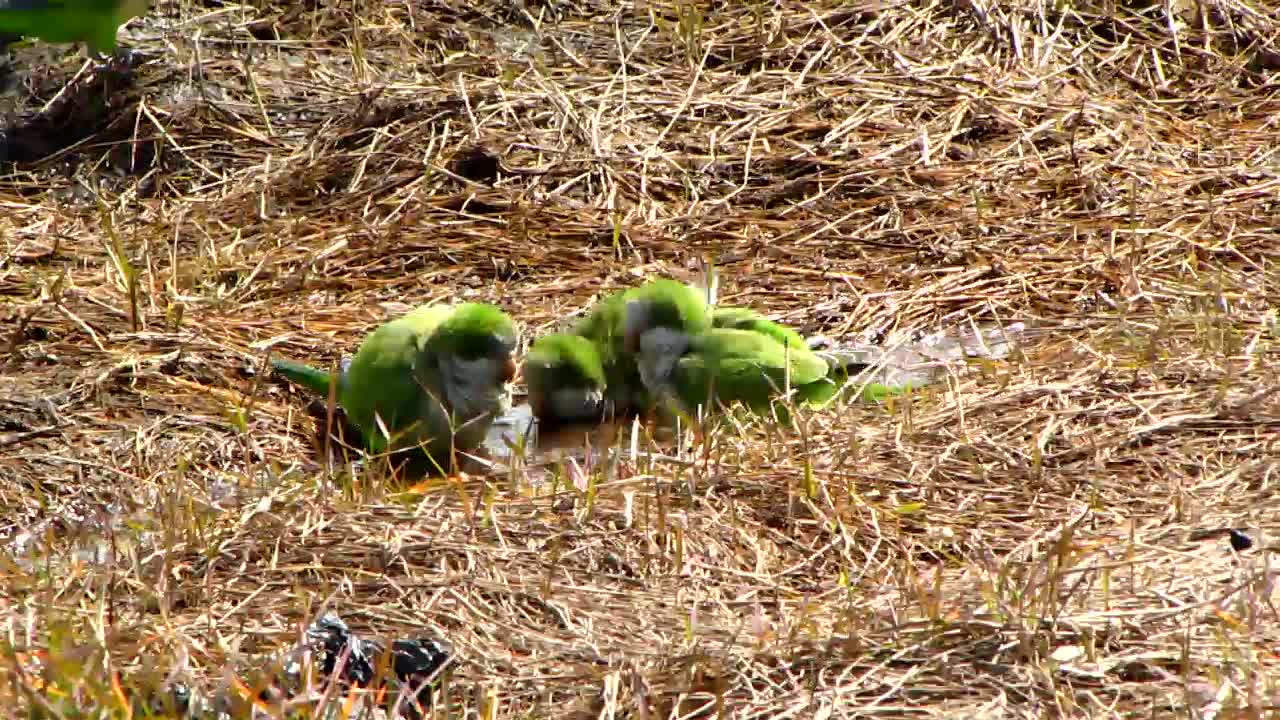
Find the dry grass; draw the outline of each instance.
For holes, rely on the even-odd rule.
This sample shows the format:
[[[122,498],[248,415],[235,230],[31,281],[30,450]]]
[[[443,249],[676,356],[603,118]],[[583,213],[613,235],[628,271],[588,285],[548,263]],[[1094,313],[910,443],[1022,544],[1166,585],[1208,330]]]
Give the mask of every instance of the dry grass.
[[[4,692],[49,715],[124,713],[104,677],[138,688],[151,671],[214,686],[287,646],[326,601],[363,633],[441,633],[461,654],[446,695],[451,718],[831,717],[1266,717],[1276,705],[1278,624],[1265,535],[1280,519],[1280,399],[1277,395],[1280,160],[1280,22],[1268,5],[1234,0],[1189,2],[637,3],[368,2],[231,5],[165,2],[121,37],[148,56],[129,78],[84,74],[56,98],[81,65],[70,53],[30,67],[26,98],[6,98],[14,125],[0,182],[0,518],[12,543],[0,586],[8,645]],[[888,334],[1021,318],[1043,331],[1016,361],[978,364],[910,405],[811,414],[797,433],[754,427],[722,431],[687,461],[637,458],[600,475],[591,493],[532,494],[509,478],[478,478],[412,499],[316,466],[302,398],[263,377],[265,350],[329,362],[400,305],[464,298],[497,302],[521,321],[527,338],[643,275],[685,273],[699,255],[714,256],[723,272],[722,299],[760,307],[808,332]],[[18,671],[14,653],[47,650],[47,690]],[[1237,556],[1218,530],[1247,526],[1260,547]],[[60,676],[85,683],[71,698],[56,691]],[[501,157],[493,174],[476,145]]]

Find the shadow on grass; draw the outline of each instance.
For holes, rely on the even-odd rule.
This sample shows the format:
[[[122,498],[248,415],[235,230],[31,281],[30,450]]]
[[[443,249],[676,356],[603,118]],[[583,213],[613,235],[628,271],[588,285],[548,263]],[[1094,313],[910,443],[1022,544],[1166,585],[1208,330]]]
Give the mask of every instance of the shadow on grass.
[[[37,73],[29,69],[39,61],[23,63],[26,47],[14,52],[17,62],[0,69],[0,86],[22,94],[17,108],[0,126],[0,175],[30,169],[56,161],[68,161],[110,145],[107,162],[113,169],[132,174],[144,173],[154,165],[156,155],[152,143],[132,138],[137,104],[135,68],[140,57],[129,53],[98,63],[79,74],[59,69]]]

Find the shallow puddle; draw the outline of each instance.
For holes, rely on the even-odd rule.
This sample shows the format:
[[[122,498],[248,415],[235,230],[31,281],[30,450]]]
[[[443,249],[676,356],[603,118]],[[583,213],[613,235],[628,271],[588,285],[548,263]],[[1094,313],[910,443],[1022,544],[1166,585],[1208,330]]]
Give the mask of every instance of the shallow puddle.
[[[958,369],[970,358],[1002,359],[1008,357],[1024,340],[1026,325],[1020,322],[1004,326],[987,323],[938,331],[913,340],[881,345],[850,345],[834,342],[827,349],[856,357],[866,368],[856,381],[894,386],[922,386],[936,382],[950,370]],[[632,430],[630,421],[609,422],[599,425],[564,428],[548,433],[539,428],[528,403],[520,403],[494,422],[483,444],[485,459],[478,461],[484,472],[508,472],[517,463],[529,468],[556,464],[572,460],[586,467],[598,463],[600,449],[629,444]]]
[[[521,403],[496,420],[489,430],[483,446],[490,471],[507,472],[518,462],[525,467],[555,464],[572,458],[583,464],[590,464],[603,448],[615,447],[621,438],[629,437],[630,425],[628,421],[607,422],[596,425],[583,425],[559,428],[552,432],[543,431],[534,419],[531,408],[527,403]]]
[[[837,342],[830,348],[844,355],[856,355],[867,368],[857,381],[894,386],[923,386],[940,380],[948,371],[961,368],[969,358],[984,358],[996,360],[1006,358],[1023,343],[1027,330],[1024,323],[1018,322],[1003,326],[988,323],[937,331],[914,339],[892,339],[883,344],[856,344],[848,345]]]

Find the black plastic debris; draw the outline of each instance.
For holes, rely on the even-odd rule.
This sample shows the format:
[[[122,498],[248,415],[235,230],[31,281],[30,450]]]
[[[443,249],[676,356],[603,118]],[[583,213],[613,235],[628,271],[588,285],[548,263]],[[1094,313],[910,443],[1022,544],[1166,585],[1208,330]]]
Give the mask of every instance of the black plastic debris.
[[[1236,529],[1228,529],[1231,547],[1237,552],[1242,552],[1254,546],[1254,540],[1243,532]]]
[[[184,720],[226,720],[255,717],[302,717],[295,712],[325,697],[329,698],[316,717],[333,717],[334,701],[342,703],[352,685],[373,691],[362,696],[367,709],[352,717],[404,718],[408,720],[421,720],[431,707],[431,695],[456,657],[453,648],[445,641],[429,638],[392,639],[388,656],[383,642],[359,638],[336,613],[328,612],[309,626],[301,643],[279,658],[250,667],[246,674],[229,670],[221,675],[221,682],[199,682],[175,671],[161,682],[147,671],[123,680],[135,717],[180,718]],[[383,712],[366,712],[380,706]]]
[[[297,687],[304,669],[303,661],[309,655],[316,665],[321,684],[336,678],[341,689],[353,685],[364,688],[374,686],[387,688],[387,705],[395,704],[393,715],[416,719],[430,707],[430,696],[444,672],[453,662],[455,655],[452,645],[442,640],[424,637],[392,640],[390,658],[385,657],[385,642],[357,637],[336,613],[327,612],[311,624],[306,631],[306,644],[292,652],[283,666],[292,686]],[[380,667],[389,667],[394,683],[378,677]]]

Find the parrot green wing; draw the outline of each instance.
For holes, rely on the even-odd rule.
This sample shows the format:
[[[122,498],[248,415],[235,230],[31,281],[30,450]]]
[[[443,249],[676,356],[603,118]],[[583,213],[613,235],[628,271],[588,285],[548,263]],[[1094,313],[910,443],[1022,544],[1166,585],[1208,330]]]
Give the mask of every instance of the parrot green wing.
[[[797,401],[818,408],[824,407],[834,400],[848,396],[859,384],[850,380],[869,365],[866,352],[844,352],[835,350],[813,353],[827,363],[829,369],[825,376],[809,383],[795,386]],[[801,348],[811,352],[811,343],[798,333],[784,325],[771,320],[751,309],[739,307],[716,307],[712,318],[714,327],[747,330],[764,334],[791,348]],[[861,390],[860,397],[864,400],[874,402],[889,396],[903,393],[915,386],[910,384],[898,386],[879,383],[869,383]]]
[[[118,44],[116,38],[119,27],[134,17],[144,14],[149,8],[149,0],[82,0],[78,2],[59,2],[55,0],[0,0],[0,33],[10,33],[37,38],[50,43],[63,43],[84,41],[96,52],[113,52]]]
[[[432,389],[421,387],[414,371],[418,356],[432,334],[453,309],[445,304],[417,308],[403,316],[380,326],[367,336],[360,346],[348,370],[339,400],[350,420],[364,435],[368,450],[382,453],[391,447],[402,445],[407,435],[415,436],[427,429],[414,427],[421,421],[431,419],[422,417],[423,393]],[[391,444],[378,423],[378,418],[392,436]]]
[[[801,355],[812,352],[810,345],[803,336],[789,327],[769,319],[752,309],[740,307],[716,307],[712,317],[714,326],[749,331],[764,334]],[[796,400],[802,403],[822,407],[838,396],[849,376],[849,369],[835,356],[817,355],[827,363],[828,370],[823,376],[807,383],[793,383]]]
[[[717,404],[726,406],[739,402],[755,410],[765,410],[784,394],[786,387],[798,389],[825,378],[829,368],[823,360],[804,348],[793,351],[769,335],[748,330],[715,328],[696,339],[690,352],[681,358],[672,377],[673,389],[683,405],[690,409],[711,399]]]
[[[767,335],[788,347],[808,349],[808,344],[799,333],[788,327],[772,320],[749,308],[737,307],[716,307],[712,313],[712,327],[753,331]]]

